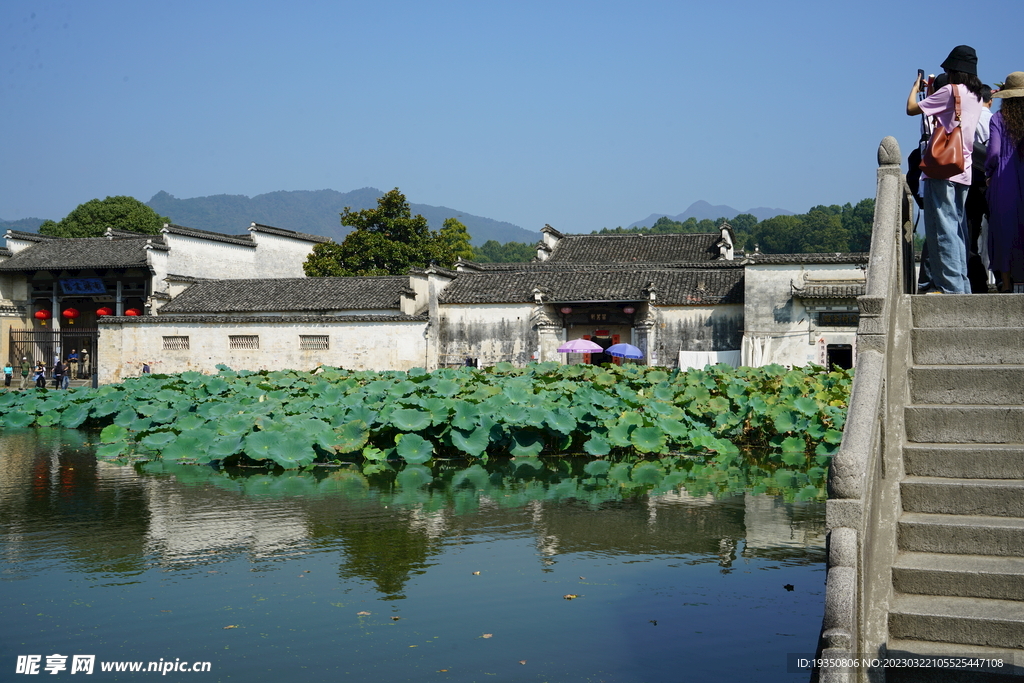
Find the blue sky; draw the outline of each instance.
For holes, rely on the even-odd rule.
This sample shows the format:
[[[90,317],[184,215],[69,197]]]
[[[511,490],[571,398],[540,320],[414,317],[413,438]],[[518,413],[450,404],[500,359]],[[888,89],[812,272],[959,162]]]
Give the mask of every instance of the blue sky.
[[[208,1],[146,2],[5,0],[0,15],[0,217],[10,220],[31,216],[58,219],[89,198],[128,194],[145,201],[161,189],[181,198],[219,194],[253,195],[279,190],[400,188],[412,202],[441,205],[538,230],[546,223],[570,233],[629,224],[652,213],[679,214],[697,199],[744,209],[762,205],[802,212],[817,204],[855,202],[874,194],[877,143],[894,134],[906,153],[916,141],[919,121],[904,114],[906,96],[918,68],[933,72],[957,43],[977,47],[981,80],[990,83],[1024,67],[1020,36],[1024,2],[975,0],[968,17],[961,2],[860,1],[856,2],[646,1],[623,2],[384,0],[349,2]]]

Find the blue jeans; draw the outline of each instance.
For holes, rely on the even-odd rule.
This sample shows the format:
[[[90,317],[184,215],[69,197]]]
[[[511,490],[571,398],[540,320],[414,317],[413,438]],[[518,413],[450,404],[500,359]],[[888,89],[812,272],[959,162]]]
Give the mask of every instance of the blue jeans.
[[[923,179],[925,238],[928,253],[932,288],[948,293],[970,293],[971,289],[967,278],[968,242],[969,230],[966,217],[965,202],[969,186],[945,180]]]

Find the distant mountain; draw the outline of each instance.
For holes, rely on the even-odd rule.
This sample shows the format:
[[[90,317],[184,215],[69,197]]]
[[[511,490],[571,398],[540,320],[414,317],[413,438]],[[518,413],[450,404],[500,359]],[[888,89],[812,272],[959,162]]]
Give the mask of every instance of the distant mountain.
[[[8,230],[14,230],[26,232],[37,232],[39,227],[46,219],[36,218],[26,218],[15,220],[8,220],[0,219],[0,237]]]
[[[754,216],[760,221],[779,215],[795,215],[794,212],[782,209],[759,207],[741,211],[725,205],[712,205],[705,201],[700,200],[691,204],[685,212],[674,216],[667,214],[653,214],[642,220],[633,223],[627,228],[646,227],[651,227],[659,218],[668,216],[673,221],[683,222],[692,217],[699,221],[704,219],[713,220],[724,217],[728,219],[745,212]]]
[[[345,193],[330,190],[308,191],[280,191],[249,197],[242,195],[219,195],[182,199],[161,191],[146,203],[158,213],[170,217],[174,223],[189,227],[232,234],[244,232],[251,222],[329,237],[340,243],[351,229],[341,225],[339,215],[346,206],[356,210],[375,208],[382,191],[368,187]],[[489,240],[534,243],[541,238],[540,232],[531,232],[513,224],[473,215],[452,208],[410,203],[412,215],[423,214],[433,230],[441,230],[445,218],[456,217],[466,225],[474,244],[480,246]]]

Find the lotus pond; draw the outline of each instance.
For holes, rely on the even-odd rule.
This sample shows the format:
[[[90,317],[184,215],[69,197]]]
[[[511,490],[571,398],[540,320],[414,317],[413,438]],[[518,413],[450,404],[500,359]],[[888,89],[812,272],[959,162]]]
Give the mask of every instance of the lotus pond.
[[[167,458],[118,465],[96,458],[95,432],[51,426],[0,431],[0,662],[5,680],[14,679],[18,656],[40,655],[42,674],[48,657],[70,657],[95,655],[94,680],[138,681],[140,673],[105,671],[114,662],[210,662],[206,673],[170,672],[168,681],[528,681],[645,683],[652,681],[806,681],[806,676],[787,672],[786,653],[812,651],[820,628],[824,588],[824,507],[819,494],[824,481],[809,457],[800,467],[781,463],[775,451],[739,451],[727,459],[704,456],[626,454],[605,459],[535,456],[440,459],[421,464],[370,460],[293,470],[180,464]]]
[[[802,466],[815,456],[822,466],[840,443],[852,377],[845,371],[828,372],[818,367],[788,370],[780,366],[735,369],[721,364],[701,371],[673,372],[637,365],[595,367],[549,363],[517,368],[505,363],[482,371],[469,368],[376,373],[322,367],[314,372],[236,372],[224,367],[216,377],[191,372],[172,376],[148,375],[116,385],[67,391],[35,390],[0,394],[0,413],[5,427],[52,426],[101,429],[97,454],[102,459],[162,459],[196,464],[254,462],[292,469],[345,458],[366,461],[372,469],[394,459],[417,465],[438,457],[538,456],[542,454],[584,453],[591,456],[662,455],[673,452],[702,453],[735,459],[743,446],[765,449],[787,465]]]

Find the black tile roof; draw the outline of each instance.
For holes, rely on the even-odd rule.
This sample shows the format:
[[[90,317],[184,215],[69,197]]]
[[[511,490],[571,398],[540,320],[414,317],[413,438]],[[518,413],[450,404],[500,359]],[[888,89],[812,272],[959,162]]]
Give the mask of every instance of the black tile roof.
[[[114,324],[181,324],[204,323],[235,324],[248,323],[252,324],[297,323],[342,324],[357,322],[429,322],[428,315],[380,314],[325,315],[230,316],[210,314],[192,315],[163,315],[164,306],[161,310],[161,314],[148,316],[105,316],[97,320],[99,325]]]
[[[61,239],[57,237],[22,231],[12,229],[8,229],[5,237],[19,240],[39,242],[47,240]]]
[[[133,267],[148,268],[147,250],[154,249],[164,251],[168,249],[157,236],[154,241],[148,237],[109,239],[105,237],[87,238],[61,238],[40,240],[37,244],[21,250],[0,264],[0,271],[12,271],[53,270],[57,269],[78,270],[92,268],[126,268]]]
[[[792,291],[794,295],[804,299],[853,299],[865,294],[865,283],[854,283],[852,284],[830,284],[808,285],[801,287],[793,286]]]
[[[523,263],[480,263],[465,261],[459,261],[458,266],[463,273],[482,272],[539,271],[574,270],[580,271],[601,270],[643,269],[650,270],[699,269],[736,269],[744,267],[739,261],[722,260],[703,262],[641,263],[619,263],[553,262],[548,261]]]
[[[708,262],[720,257],[720,251],[716,245],[721,239],[721,233],[715,232],[654,235],[648,234],[612,235],[563,235],[556,244],[545,262],[629,263]]]
[[[481,273],[463,273],[444,289],[440,296],[441,303],[451,304],[502,303],[529,303],[534,301],[534,290],[540,289],[548,302],[627,301],[648,300],[648,285],[653,283],[658,305],[708,305],[743,302],[743,268],[736,267],[729,269],[664,269],[560,270]]]
[[[255,243],[249,233],[242,235],[231,235],[181,226],[173,224],[165,224],[163,232],[170,234],[211,240],[236,244],[242,246],[255,247]]]
[[[347,310],[399,309],[401,294],[413,294],[406,276],[384,276],[380,277],[327,277],[263,279],[215,280],[196,282],[159,310],[160,316],[172,314],[212,313],[221,314],[252,312],[321,312]]]
[[[258,232],[262,232],[290,238],[318,243],[328,242],[332,241],[331,238],[322,236],[309,234],[255,223],[251,224],[250,230]]]
[[[781,254],[750,253],[736,256],[736,262],[742,262],[746,264],[817,264],[840,263],[867,263],[869,259],[869,252],[853,252],[851,253],[815,253]]]

